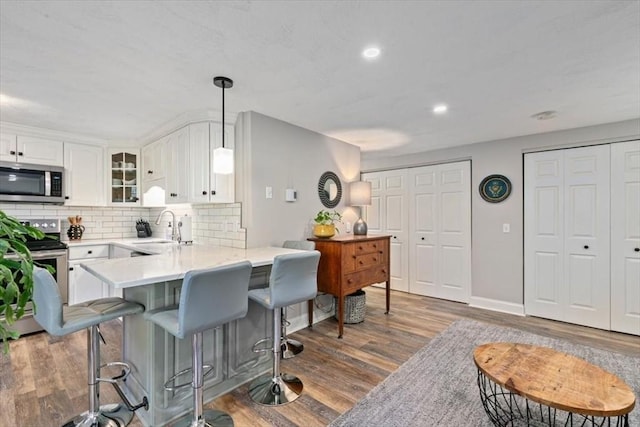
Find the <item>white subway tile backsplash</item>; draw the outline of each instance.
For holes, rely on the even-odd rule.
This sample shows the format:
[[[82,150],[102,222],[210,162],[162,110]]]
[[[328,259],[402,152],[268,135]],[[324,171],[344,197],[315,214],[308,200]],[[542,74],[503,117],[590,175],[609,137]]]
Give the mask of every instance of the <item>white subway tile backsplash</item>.
[[[86,228],[82,238],[89,239],[111,239],[136,238],[135,221],[141,218],[150,222],[153,232],[153,237],[165,238],[165,231],[171,219],[171,214],[164,214],[159,225],[155,225],[155,220],[164,208],[118,207],[71,207],[36,204],[0,203],[0,209],[12,216],[22,219],[49,217],[62,219],[63,239],[67,238],[65,232],[69,225],[66,217],[78,215],[82,217],[82,224]],[[246,248],[246,231],[241,229],[236,231],[230,231],[237,228],[241,222],[241,204],[235,203],[220,205],[195,205],[190,207],[183,205],[167,208],[174,212],[177,221],[185,215],[193,217],[192,226],[192,235],[195,242],[215,246],[222,246],[238,248]]]

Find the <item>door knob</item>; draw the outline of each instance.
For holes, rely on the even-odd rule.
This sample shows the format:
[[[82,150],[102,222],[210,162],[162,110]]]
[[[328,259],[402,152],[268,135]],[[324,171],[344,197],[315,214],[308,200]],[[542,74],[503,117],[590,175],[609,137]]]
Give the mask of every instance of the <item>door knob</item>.
[[[207,195],[207,192],[206,191],[202,191],[202,195]]]
[[[211,195],[215,195],[216,193],[215,189],[214,191],[213,189],[211,192]]]
[[[640,252],[640,248],[639,247],[635,247],[637,248],[634,248],[635,253],[636,252]]]
[[[584,249],[589,249],[589,246],[588,245],[584,245]]]
[[[420,237],[422,238],[420,239],[424,241],[426,239],[424,237]]]

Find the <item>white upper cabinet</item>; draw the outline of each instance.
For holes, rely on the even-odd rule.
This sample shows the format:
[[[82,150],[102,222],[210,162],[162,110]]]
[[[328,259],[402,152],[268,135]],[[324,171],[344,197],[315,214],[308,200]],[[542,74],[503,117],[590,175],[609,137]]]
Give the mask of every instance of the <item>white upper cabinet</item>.
[[[221,203],[233,203],[235,200],[235,173],[225,175],[221,174],[214,174],[212,170],[210,177],[210,202]],[[213,153],[216,148],[222,147],[222,130],[219,123],[211,123],[210,142],[210,164],[212,169],[213,163]],[[224,146],[231,149],[235,149],[235,134],[233,125],[225,124],[225,130],[224,134],[225,140]]]
[[[222,130],[219,123],[205,122],[190,125],[190,163],[189,167],[190,175],[189,185],[190,189],[189,201],[195,203],[234,203],[234,174],[224,175],[213,173],[213,151],[217,148],[222,146]],[[234,148],[234,125],[225,125],[225,148]]]
[[[139,181],[140,151],[137,149],[114,149],[108,149],[108,156],[107,160],[109,169],[108,177],[110,190],[109,197],[109,204],[116,205],[140,205],[140,179]]]
[[[189,124],[189,135],[190,165],[189,170],[190,178],[189,183],[190,201],[196,203],[205,203],[209,202],[211,193],[210,182],[210,171],[211,167],[210,156],[210,126],[209,122]]]
[[[59,141],[35,137],[10,134],[2,134],[0,137],[0,160],[22,163],[51,165],[58,166],[63,166],[64,157],[63,150],[63,142]]]
[[[64,143],[65,193],[65,205],[72,206],[103,206],[105,202],[104,161],[104,149],[99,146],[71,143]]]
[[[176,131],[169,135],[166,144],[168,165],[166,173],[166,189],[165,200],[166,204],[183,203],[189,202],[189,127],[187,126]]]
[[[142,148],[142,165],[143,169],[141,174],[143,182],[154,181],[165,177],[166,171],[166,137],[154,142]]]

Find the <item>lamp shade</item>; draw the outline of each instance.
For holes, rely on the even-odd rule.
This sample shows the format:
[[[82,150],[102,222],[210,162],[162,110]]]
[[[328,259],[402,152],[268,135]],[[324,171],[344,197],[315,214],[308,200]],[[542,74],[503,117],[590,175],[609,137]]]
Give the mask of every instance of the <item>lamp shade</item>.
[[[371,205],[371,182],[363,181],[355,181],[350,184],[350,202],[351,206],[366,206]]]
[[[213,172],[217,174],[233,174],[234,164],[233,150],[226,148],[219,147],[215,149],[213,153]]]

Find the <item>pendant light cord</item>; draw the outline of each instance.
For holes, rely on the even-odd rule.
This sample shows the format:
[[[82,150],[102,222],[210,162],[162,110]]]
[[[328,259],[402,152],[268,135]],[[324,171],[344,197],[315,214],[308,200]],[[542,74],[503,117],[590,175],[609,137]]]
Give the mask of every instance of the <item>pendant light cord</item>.
[[[226,86],[223,81],[222,88],[222,148],[226,147],[225,146],[225,95],[225,86]]]

